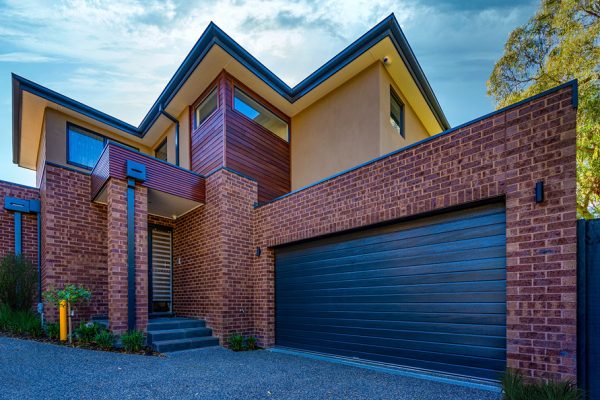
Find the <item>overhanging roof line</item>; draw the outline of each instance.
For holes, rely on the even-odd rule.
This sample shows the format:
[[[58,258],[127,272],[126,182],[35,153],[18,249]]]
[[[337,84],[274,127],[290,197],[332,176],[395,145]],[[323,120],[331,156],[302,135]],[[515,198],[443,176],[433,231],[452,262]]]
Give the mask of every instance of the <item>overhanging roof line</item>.
[[[281,96],[290,102],[294,103],[385,38],[389,37],[408,69],[416,84],[439,124],[444,129],[449,129],[449,124],[430,85],[402,31],[395,16],[391,14],[294,87],[290,87],[269,69],[212,22],[208,26],[169,81],[137,128],[130,124],[17,75],[13,74],[13,161],[18,163],[19,151],[21,92],[26,91],[75,111],[121,131],[143,138],[159,117],[161,109],[165,109],[214,45],[219,46],[233,58],[254,74]]]

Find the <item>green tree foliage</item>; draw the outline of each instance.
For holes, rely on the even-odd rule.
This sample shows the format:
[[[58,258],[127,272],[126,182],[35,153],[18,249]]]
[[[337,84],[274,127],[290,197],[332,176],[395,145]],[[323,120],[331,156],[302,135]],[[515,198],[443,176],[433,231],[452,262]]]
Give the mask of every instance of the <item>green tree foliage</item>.
[[[600,3],[596,0],[542,0],[539,10],[526,24],[517,28],[511,33],[505,46],[503,57],[498,60],[488,81],[488,94],[494,97],[499,108],[576,78],[579,84],[579,103],[577,119],[577,210],[579,217],[588,218],[600,217],[600,10]]]

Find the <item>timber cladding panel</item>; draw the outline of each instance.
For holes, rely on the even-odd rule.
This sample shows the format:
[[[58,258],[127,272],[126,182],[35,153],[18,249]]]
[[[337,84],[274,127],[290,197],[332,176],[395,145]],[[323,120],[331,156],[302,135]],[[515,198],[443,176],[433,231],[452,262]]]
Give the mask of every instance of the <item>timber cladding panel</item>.
[[[128,160],[143,164],[146,168],[146,179],[143,186],[198,202],[204,202],[205,196],[205,188],[204,177],[142,153],[128,149],[118,144],[109,143],[104,150],[97,164],[91,174],[90,192],[93,199],[104,186],[109,178],[127,179],[126,165]]]
[[[258,201],[262,202],[271,200],[290,191],[291,184],[290,163],[290,144],[265,128],[234,109],[233,89],[237,86],[289,124],[290,119],[225,72],[218,76],[215,80],[191,107],[190,111],[192,171],[207,175],[219,168],[225,166],[251,177],[258,182]],[[218,108],[195,129],[194,110],[215,87],[218,94]]]
[[[28,200],[31,199],[39,199],[39,191],[38,189],[2,181],[0,181],[0,225],[1,229],[0,240],[0,258],[15,252],[15,239],[14,212],[4,209],[4,201],[5,197],[11,197]],[[37,218],[36,214],[24,214],[22,216],[22,234],[21,238],[22,242],[22,254],[35,265],[37,264]]]
[[[507,274],[507,367],[520,369],[529,377],[576,379],[576,292],[575,129],[576,112],[571,85],[448,132],[258,208],[254,216],[254,245],[263,248],[263,254],[254,261],[254,316],[255,330],[263,345],[270,346],[274,343],[274,246],[387,221],[391,221],[479,201],[504,198],[506,206]],[[536,204],[533,197],[535,182],[544,180],[546,200],[541,204]]]

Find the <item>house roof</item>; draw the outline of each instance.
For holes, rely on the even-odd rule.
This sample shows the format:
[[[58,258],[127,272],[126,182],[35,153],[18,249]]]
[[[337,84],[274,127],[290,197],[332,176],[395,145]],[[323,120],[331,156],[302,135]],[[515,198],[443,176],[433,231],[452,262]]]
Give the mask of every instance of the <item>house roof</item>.
[[[68,110],[83,118],[94,121],[138,138],[144,138],[155,125],[161,114],[161,110],[167,110],[174,99],[194,74],[197,68],[208,56],[214,54],[215,45],[290,104],[295,104],[346,67],[357,60],[374,47],[384,41],[389,40],[401,58],[415,85],[441,129],[448,129],[449,125],[429,83],[426,78],[395,17],[393,13],[386,18],[294,87],[289,86],[224,32],[218,26],[211,22],[182,63],[141,122],[137,127],[15,74],[12,75],[13,89],[13,162],[20,164],[22,120],[24,92],[45,100],[46,104],[52,104],[55,108]],[[41,129],[40,121],[33,129]]]

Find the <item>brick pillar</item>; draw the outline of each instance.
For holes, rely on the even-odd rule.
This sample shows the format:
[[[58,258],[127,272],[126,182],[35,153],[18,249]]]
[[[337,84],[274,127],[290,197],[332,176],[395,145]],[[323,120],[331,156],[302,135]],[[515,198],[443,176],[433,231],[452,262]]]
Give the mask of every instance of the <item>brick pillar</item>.
[[[127,182],[111,178],[107,184],[107,227],[108,261],[108,312],[110,329],[117,334],[127,330],[128,320],[128,276],[127,205]],[[138,185],[135,189],[135,208],[136,294],[136,324],[138,330],[145,330],[148,317],[148,274],[147,251],[147,188]]]

